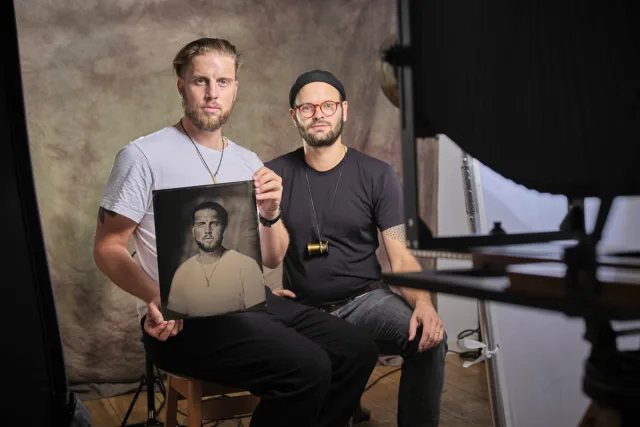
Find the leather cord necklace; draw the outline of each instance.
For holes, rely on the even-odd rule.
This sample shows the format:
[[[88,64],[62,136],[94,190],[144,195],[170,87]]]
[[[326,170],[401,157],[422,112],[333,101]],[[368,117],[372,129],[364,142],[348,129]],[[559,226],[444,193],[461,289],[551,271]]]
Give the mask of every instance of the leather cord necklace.
[[[206,162],[196,144],[190,136],[186,130],[182,122],[182,119],[180,119],[180,124],[186,136],[190,139],[200,158],[205,167],[211,176],[214,184],[217,184],[217,175],[220,169],[224,154],[225,150],[225,137],[223,137],[223,146],[220,160],[217,167],[215,174],[212,174]]]
[[[314,217],[318,239],[318,245],[329,243],[324,241],[319,224],[312,196],[309,180],[307,172],[307,168],[305,168],[305,176],[308,188],[310,200],[312,211]],[[344,157],[340,168],[338,178],[334,190],[330,204],[329,210],[330,212],[335,198],[342,174],[343,169],[344,165]],[[312,254],[312,250],[308,248],[309,253]],[[345,145],[345,157],[347,149]],[[323,249],[322,253],[326,253]],[[322,229],[324,229],[324,223]]]

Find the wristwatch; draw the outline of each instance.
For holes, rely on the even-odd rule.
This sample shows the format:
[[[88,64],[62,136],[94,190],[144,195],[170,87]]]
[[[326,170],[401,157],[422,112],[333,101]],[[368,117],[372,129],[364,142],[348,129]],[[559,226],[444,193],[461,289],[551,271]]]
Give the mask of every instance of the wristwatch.
[[[260,214],[259,215],[259,220],[262,225],[266,227],[271,227],[271,226],[279,221],[281,217],[281,210],[276,217],[274,219],[270,220],[265,218]]]

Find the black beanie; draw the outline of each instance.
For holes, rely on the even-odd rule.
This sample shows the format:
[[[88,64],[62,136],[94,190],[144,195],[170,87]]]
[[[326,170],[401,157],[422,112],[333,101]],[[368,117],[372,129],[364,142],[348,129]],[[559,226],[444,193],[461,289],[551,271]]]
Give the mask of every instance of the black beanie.
[[[291,108],[293,108],[296,95],[303,86],[313,82],[324,82],[336,88],[342,96],[342,100],[346,100],[346,94],[342,84],[331,72],[320,70],[312,70],[304,73],[297,78],[290,90],[289,97],[289,104]]]

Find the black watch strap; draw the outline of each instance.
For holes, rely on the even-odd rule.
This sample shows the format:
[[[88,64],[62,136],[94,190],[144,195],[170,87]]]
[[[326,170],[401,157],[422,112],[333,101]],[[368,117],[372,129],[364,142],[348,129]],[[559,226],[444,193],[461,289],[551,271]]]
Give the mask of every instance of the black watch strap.
[[[275,219],[269,220],[265,218],[260,214],[259,215],[259,220],[262,225],[266,227],[271,227],[271,226],[279,221],[281,217],[281,213],[280,211]]]

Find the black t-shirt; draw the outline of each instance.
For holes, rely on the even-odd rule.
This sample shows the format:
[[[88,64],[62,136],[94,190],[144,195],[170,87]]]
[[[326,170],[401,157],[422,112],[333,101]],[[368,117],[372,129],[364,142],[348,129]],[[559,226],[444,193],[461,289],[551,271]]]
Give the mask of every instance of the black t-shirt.
[[[369,284],[373,280],[381,280],[381,267],[376,256],[376,251],[379,245],[378,232],[404,223],[403,204],[403,192],[399,178],[389,164],[351,148],[347,152],[342,162],[329,171],[319,172],[308,166],[304,160],[304,152],[301,148],[265,163],[265,165],[279,175],[283,180],[282,218],[290,236],[290,241],[283,267],[283,288],[292,290],[303,304],[319,306],[341,302]],[[307,245],[318,241],[318,234],[309,192],[309,187],[323,240],[330,242],[328,255],[308,256]],[[342,168],[339,184],[336,192],[336,184]]]

